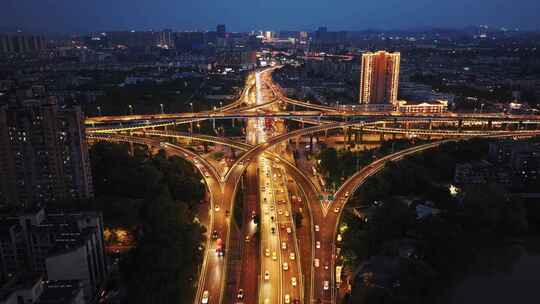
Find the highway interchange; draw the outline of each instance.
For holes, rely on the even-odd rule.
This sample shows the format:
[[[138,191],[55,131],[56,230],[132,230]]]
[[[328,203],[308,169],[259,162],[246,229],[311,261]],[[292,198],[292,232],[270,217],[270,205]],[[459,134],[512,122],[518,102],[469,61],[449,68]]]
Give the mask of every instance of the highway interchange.
[[[398,113],[356,113],[290,99],[284,96],[270,76],[276,67],[253,72],[249,77],[239,99],[225,107],[206,112],[95,117],[87,119],[87,135],[89,139],[136,143],[163,149],[169,154],[182,157],[193,163],[201,173],[209,193],[208,218],[202,220],[209,230],[194,303],[335,303],[339,296],[335,281],[335,262],[339,245],[336,241],[340,216],[350,196],[366,179],[380,171],[388,161],[396,161],[406,156],[436,147],[449,140],[459,140],[477,137],[528,137],[540,134],[540,116],[477,114],[402,115]],[[302,137],[323,135],[332,130],[342,132],[344,138],[357,131],[449,138],[410,148],[378,159],[349,178],[336,192],[330,205],[321,203],[319,198],[323,191],[311,180],[310,173],[296,165],[292,153]],[[222,137],[160,129],[207,119],[225,119],[238,118],[246,120],[245,142]],[[244,153],[223,173],[204,157],[177,143],[168,143],[170,138],[203,141],[236,149]],[[230,248],[235,197],[239,191],[244,191],[244,205],[239,254],[241,267],[232,269],[229,262]],[[299,120],[313,126],[289,131],[284,123],[288,119]],[[431,128],[432,122],[446,123],[450,121],[457,126],[451,129]],[[471,130],[461,129],[468,122],[482,123],[488,127]],[[405,122],[418,123],[430,123],[430,128],[404,128]],[[239,276],[239,283],[231,289],[227,287],[227,277]],[[295,226],[293,215],[301,211],[304,225]],[[306,111],[287,111],[287,105],[306,107]],[[224,255],[218,254],[217,248],[223,245]],[[241,271],[235,275],[229,271]]]

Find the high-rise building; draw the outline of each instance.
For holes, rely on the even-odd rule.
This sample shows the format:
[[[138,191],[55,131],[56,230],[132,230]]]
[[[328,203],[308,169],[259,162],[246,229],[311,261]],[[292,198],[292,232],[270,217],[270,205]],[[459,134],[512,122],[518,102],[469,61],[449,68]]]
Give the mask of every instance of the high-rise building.
[[[364,53],[362,56],[362,63],[360,79],[360,93],[359,100],[361,104],[386,104],[397,105],[397,100],[400,65],[400,53],[390,53],[383,51],[379,51],[374,53]]]
[[[50,201],[57,201],[67,199],[76,199],[93,197],[93,190],[88,150],[85,135],[84,118],[80,107],[72,107],[60,108],[53,97],[45,100],[26,100],[0,107],[0,204],[27,207],[43,205]]]
[[[46,42],[44,37],[39,35],[35,35],[19,33],[15,33],[13,34],[0,34],[0,53],[26,53],[39,52],[46,49]]]
[[[0,238],[0,278],[4,281],[28,273],[46,277],[49,281],[54,280],[68,280],[78,286],[75,291],[83,290],[78,297],[84,297],[88,304],[94,298],[108,271],[105,258],[103,232],[103,219],[101,213],[76,211],[66,212],[62,211],[56,212],[46,211],[42,208],[13,213],[0,214],[0,234],[4,237]],[[2,293],[9,295],[18,288],[9,288],[8,293],[0,287],[0,303],[2,303]],[[28,303],[38,303],[35,301],[28,301]],[[34,296],[40,296],[40,292]]]
[[[216,30],[218,38],[226,38],[226,25],[224,24],[218,24],[216,28]]]
[[[161,48],[171,49],[175,48],[175,36],[172,30],[168,29],[167,29],[158,33],[158,46],[163,47]]]

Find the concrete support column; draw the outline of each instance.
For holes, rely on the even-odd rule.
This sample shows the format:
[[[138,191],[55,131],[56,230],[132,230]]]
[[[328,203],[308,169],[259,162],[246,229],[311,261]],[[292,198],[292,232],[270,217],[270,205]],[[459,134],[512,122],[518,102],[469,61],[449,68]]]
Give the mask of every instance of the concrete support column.
[[[133,142],[129,142],[129,149],[128,151],[129,155],[134,156],[134,146]]]

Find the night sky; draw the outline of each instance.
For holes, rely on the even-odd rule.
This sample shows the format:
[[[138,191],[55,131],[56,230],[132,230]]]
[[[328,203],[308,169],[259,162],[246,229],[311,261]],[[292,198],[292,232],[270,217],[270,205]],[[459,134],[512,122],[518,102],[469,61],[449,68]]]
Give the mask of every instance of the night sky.
[[[82,31],[135,29],[139,30],[168,28],[180,30],[205,30],[215,28],[215,24],[226,23],[229,31],[246,31],[260,29],[283,30],[312,30],[325,24],[330,30],[360,30],[368,28],[387,29],[412,29],[428,27],[446,27],[459,28],[471,25],[487,24],[492,26],[533,30],[540,29],[540,0],[347,0],[179,0],[2,0],[0,4],[0,29],[19,27],[26,30],[52,32],[73,32]]]

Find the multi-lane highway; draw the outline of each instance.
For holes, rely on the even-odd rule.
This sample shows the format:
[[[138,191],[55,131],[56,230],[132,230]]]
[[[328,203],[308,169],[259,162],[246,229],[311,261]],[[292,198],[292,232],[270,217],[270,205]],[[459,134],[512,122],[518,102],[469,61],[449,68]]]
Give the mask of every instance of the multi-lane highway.
[[[329,205],[323,205],[319,200],[320,191],[310,178],[310,172],[305,172],[305,166],[297,166],[292,155],[293,147],[289,141],[336,129],[343,131],[344,135],[352,129],[373,132],[434,136],[439,138],[510,137],[532,136],[540,134],[537,125],[540,121],[540,116],[488,114],[459,114],[451,113],[423,115],[402,115],[394,112],[370,113],[343,111],[328,106],[314,105],[284,97],[277,85],[271,81],[272,68],[251,73],[240,98],[228,106],[208,112],[118,116],[88,118],[87,123],[96,124],[122,122],[123,125],[88,127],[88,137],[95,140],[123,141],[164,148],[169,153],[184,157],[195,165],[204,177],[210,196],[209,216],[205,222],[209,230],[194,303],[227,303],[231,302],[252,303],[336,303],[335,282],[336,234],[341,214],[349,197],[366,179],[380,171],[386,162],[398,160],[405,156],[438,146],[442,141],[411,148],[382,158],[367,166],[347,180],[335,194],[335,200]],[[233,117],[247,119],[246,143],[227,138],[157,129],[205,119],[228,119]],[[226,172],[221,172],[202,156],[180,146],[161,142],[169,138],[181,138],[228,146],[244,152]],[[240,273],[233,274],[239,279],[232,291],[234,295],[224,296],[228,273],[239,269],[228,269],[231,241],[231,221],[233,216],[235,196],[241,186],[244,194],[243,226],[241,230]],[[444,122],[459,123],[460,128],[448,129],[416,129],[403,127],[405,120],[409,123]],[[299,119],[315,126],[291,131],[286,130],[284,119]],[[460,121],[478,122],[490,127],[482,129],[462,130]],[[306,111],[285,111],[285,103],[310,109]],[[359,122],[329,121],[324,118],[348,118],[363,119]],[[501,127],[501,123],[511,123],[519,126],[518,130],[508,131]],[[294,213],[302,213],[302,225],[297,227],[294,221]],[[519,129],[527,124],[535,125],[524,130]]]

